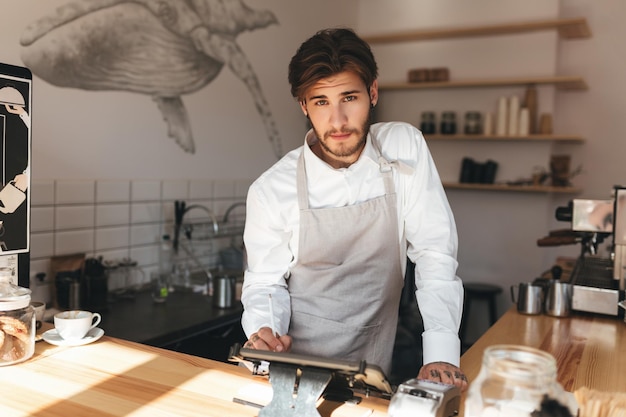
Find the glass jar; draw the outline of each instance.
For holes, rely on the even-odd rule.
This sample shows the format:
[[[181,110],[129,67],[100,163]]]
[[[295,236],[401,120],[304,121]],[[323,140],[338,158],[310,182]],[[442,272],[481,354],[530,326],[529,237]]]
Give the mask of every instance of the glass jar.
[[[13,269],[2,267],[0,271],[0,366],[15,364],[31,358],[34,353],[36,324],[34,308],[30,304],[30,298],[31,290],[13,285],[11,281]]]
[[[436,133],[436,126],[435,113],[431,111],[426,111],[421,113],[421,117],[420,130],[423,135],[428,135]]]
[[[509,345],[494,345],[485,350],[481,369],[478,376],[470,385],[465,402],[465,417],[530,417],[549,407],[557,408],[566,414],[575,415],[575,405],[569,404],[564,390],[556,379],[557,366],[554,357],[543,351],[525,346]]]
[[[442,113],[440,127],[440,133],[444,135],[452,135],[457,133],[456,117],[456,113],[451,111],[447,111]]]
[[[465,125],[464,134],[482,134],[482,128],[481,113],[474,111],[470,111],[465,113]]]

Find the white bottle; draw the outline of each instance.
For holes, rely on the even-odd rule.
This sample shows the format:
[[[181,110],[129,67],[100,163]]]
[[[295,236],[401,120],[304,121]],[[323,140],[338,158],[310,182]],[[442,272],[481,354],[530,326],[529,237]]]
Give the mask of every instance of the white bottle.
[[[530,118],[529,109],[524,107],[525,108],[521,108],[519,116],[518,135],[521,136],[528,136],[530,132]]]
[[[507,97],[500,97],[498,104],[496,124],[496,136],[507,136],[507,124],[508,112]]]
[[[519,98],[516,96],[511,96],[509,101],[508,118],[508,122],[507,126],[508,136],[517,136],[519,133],[518,124],[519,120],[520,106]]]
[[[484,119],[483,128],[483,135],[485,136],[489,136],[493,135],[493,126],[494,120],[493,113],[488,111],[485,115]]]

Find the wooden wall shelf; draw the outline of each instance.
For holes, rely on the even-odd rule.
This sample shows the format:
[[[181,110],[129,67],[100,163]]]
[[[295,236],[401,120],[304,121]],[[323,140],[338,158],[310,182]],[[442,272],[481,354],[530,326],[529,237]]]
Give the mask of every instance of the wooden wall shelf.
[[[471,27],[441,28],[437,28],[407,31],[392,33],[375,35],[369,35],[362,36],[366,41],[371,44],[417,41],[466,37],[502,35],[549,30],[557,30],[562,39],[581,39],[591,37],[591,31],[585,18],[569,18],[567,19],[555,19],[503,24],[475,26]]]
[[[374,35],[361,35],[369,44],[378,44],[443,39],[504,35],[551,30],[556,30],[562,39],[582,39],[591,37],[591,31],[585,18],[570,18],[568,19],[554,19],[462,27],[421,29]],[[401,91],[428,89],[482,88],[499,87],[522,87],[544,85],[551,85],[560,90],[587,90],[588,86],[585,80],[579,76],[552,75],[543,77],[529,77],[453,80],[442,82],[380,82],[379,91]],[[443,182],[445,190],[468,190],[556,194],[576,194],[583,191],[578,187],[563,187],[524,185],[459,183]],[[584,142],[583,137],[571,135],[542,135],[536,134],[523,137],[471,135],[426,135],[427,141],[444,141],[448,140],[465,141],[500,141],[535,142],[544,141],[578,143]]]
[[[576,76],[547,76],[545,77],[526,77],[512,78],[490,79],[455,80],[444,82],[419,82],[411,83],[407,82],[381,83],[379,87],[380,91],[391,90],[435,89],[452,88],[473,88],[496,87],[539,85],[553,85],[562,90],[588,90],[587,82],[582,77]]]
[[[518,192],[541,193],[575,194],[580,193],[582,190],[576,187],[563,187],[545,186],[541,185],[537,186],[531,185],[518,185],[496,184],[463,183],[462,183],[444,182],[443,185],[446,190],[476,190],[491,191]]]
[[[432,135],[425,135],[425,139],[428,141],[497,141],[506,142],[510,141],[529,142],[544,142],[548,141],[557,142],[561,142],[582,143],[586,140],[583,137],[571,135],[553,135],[535,134],[527,136],[498,136],[494,135],[488,136],[476,134],[474,135],[468,135],[462,134],[448,135],[434,134]]]

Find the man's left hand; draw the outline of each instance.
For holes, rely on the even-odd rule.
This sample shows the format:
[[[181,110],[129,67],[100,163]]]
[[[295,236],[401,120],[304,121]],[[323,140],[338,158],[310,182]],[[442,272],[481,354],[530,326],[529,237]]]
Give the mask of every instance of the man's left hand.
[[[435,362],[423,365],[418,374],[418,379],[430,380],[435,382],[439,382],[450,385],[454,385],[460,388],[462,392],[466,391],[468,387],[468,382],[467,378],[460,368],[446,362]]]

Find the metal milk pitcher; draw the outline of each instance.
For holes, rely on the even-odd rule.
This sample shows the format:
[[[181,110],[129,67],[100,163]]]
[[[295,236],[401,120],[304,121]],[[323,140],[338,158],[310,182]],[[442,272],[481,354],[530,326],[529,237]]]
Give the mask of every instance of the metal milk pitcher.
[[[531,283],[519,283],[521,284],[511,286],[510,288],[512,301],[517,304],[517,311],[523,314],[535,315],[543,313],[544,299],[543,287],[539,285],[535,285]],[[515,296],[517,291],[517,297]]]
[[[219,277],[214,280],[214,285],[213,300],[215,307],[222,308],[232,308],[234,304],[235,298],[235,293],[236,281],[235,277],[225,275]]]
[[[565,283],[554,280],[548,286],[545,308],[546,314],[557,317],[565,317],[570,315],[572,307],[573,285],[569,283]]]

